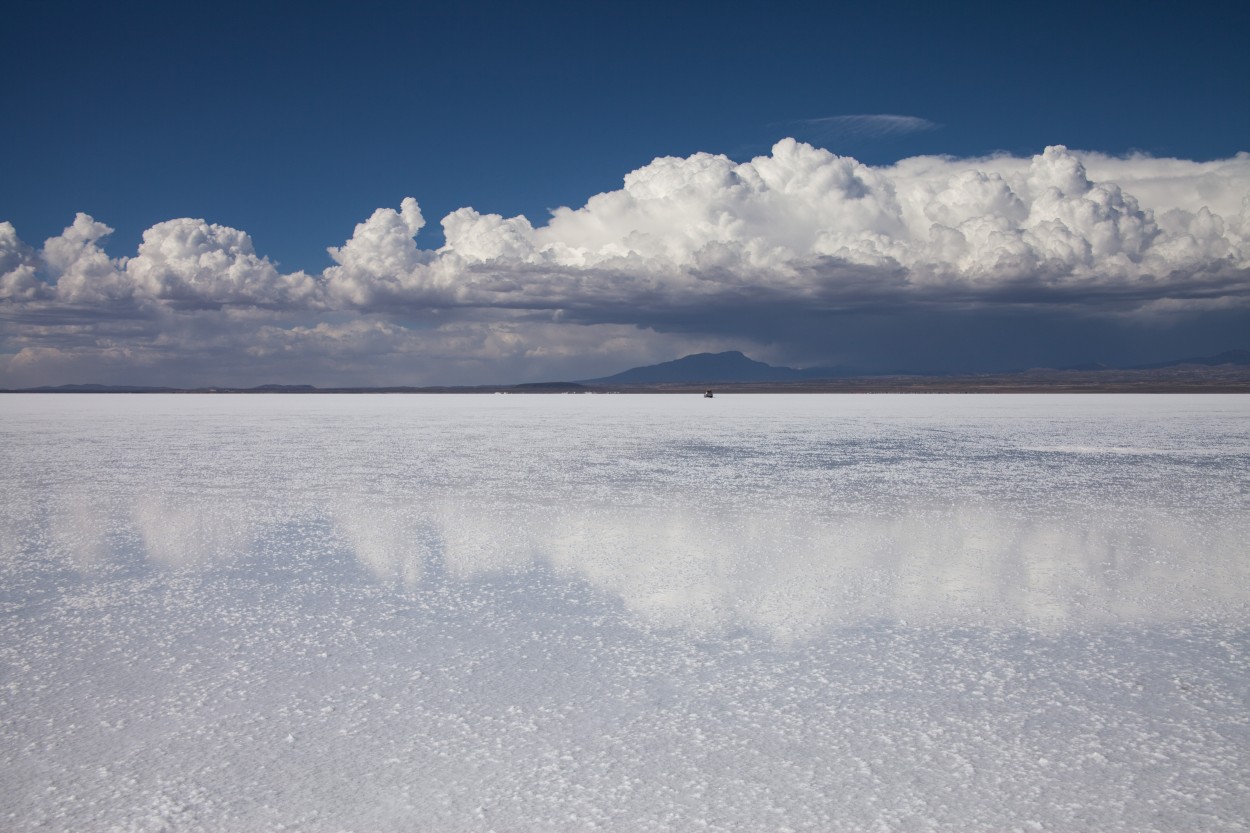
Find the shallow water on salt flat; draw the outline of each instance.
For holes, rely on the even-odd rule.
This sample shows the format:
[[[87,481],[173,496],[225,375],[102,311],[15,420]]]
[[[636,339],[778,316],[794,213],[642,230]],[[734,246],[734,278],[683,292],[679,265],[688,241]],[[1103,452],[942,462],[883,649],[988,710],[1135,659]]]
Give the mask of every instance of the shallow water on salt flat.
[[[0,825],[12,830],[691,830],[1245,830],[1250,821],[1250,397],[1234,396],[341,396],[8,396],[0,399]]]

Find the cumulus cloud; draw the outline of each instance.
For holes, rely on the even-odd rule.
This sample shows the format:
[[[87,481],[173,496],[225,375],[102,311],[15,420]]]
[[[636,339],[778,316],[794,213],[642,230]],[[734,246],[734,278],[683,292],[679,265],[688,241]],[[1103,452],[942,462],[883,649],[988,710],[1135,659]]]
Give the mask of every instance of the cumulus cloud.
[[[178,304],[244,304],[289,306],[309,303],[317,292],[317,285],[313,278],[301,272],[281,274],[267,258],[257,256],[249,235],[239,230],[198,220],[184,218],[160,223],[145,231],[137,256],[125,262],[126,282],[138,296]]]
[[[301,272],[281,274],[269,259],[256,255],[250,236],[236,229],[187,218],[162,222],[145,231],[136,256],[112,259],[100,245],[114,230],[82,212],[60,235],[48,239],[37,254],[17,238],[11,223],[0,224],[0,283],[6,290],[0,299],[12,302],[52,299],[71,306],[121,302],[162,302],[169,306],[228,304],[290,306],[311,304],[319,291],[317,280]]]
[[[36,278],[37,261],[34,250],[20,240],[12,223],[8,222],[0,222],[0,300],[21,301],[30,301],[47,294],[47,287]]]
[[[441,219],[446,244],[435,250],[417,243],[426,221],[415,198],[373,212],[342,245],[328,249],[334,264],[319,275],[285,274],[255,250],[246,232],[196,219],[175,219],[149,228],[133,258],[109,258],[100,245],[111,229],[85,214],[38,250],[22,242],[11,224],[0,223],[0,314],[7,319],[9,364],[69,349],[125,350],[136,343],[91,321],[109,318],[168,323],[191,310],[209,342],[214,322],[251,356],[275,360],[320,345],[331,352],[347,345],[415,355],[455,341],[456,327],[509,336],[476,340],[486,354],[509,355],[511,337],[534,350],[539,340],[520,333],[551,333],[574,326],[632,326],[639,345],[657,331],[683,333],[687,342],[740,341],[774,345],[785,334],[752,328],[752,318],[797,319],[862,311],[898,313],[1029,310],[1141,318],[1247,308],[1250,297],[1250,153],[1211,162],[1102,155],[1053,146],[1032,157],[913,157],[888,166],[874,166],[787,138],[765,155],[742,163],[714,153],[661,158],[626,175],[621,188],[592,196],[582,206],[557,208],[543,225],[464,207]],[[837,117],[845,128],[898,132],[926,127],[910,116]]]
[[[793,140],[782,140],[766,155],[742,164],[711,153],[661,159],[626,176],[622,189],[592,196],[582,208],[558,208],[545,226],[461,208],[444,219],[446,245],[423,261],[402,234],[387,235],[388,254],[374,252],[376,260],[400,265],[362,287],[361,269],[328,270],[325,281],[332,296],[362,303],[566,310],[591,319],[611,317],[624,307],[643,310],[769,302],[809,304],[839,309],[861,305],[925,303],[1095,303],[1127,311],[1163,301],[1242,303],[1248,292],[1247,194],[1250,190],[1250,155],[1208,164],[1137,157],[1122,161],[1054,146],[1029,159],[1006,157],[966,160],[922,156],[879,169]],[[1092,177],[1085,161],[1142,187],[1141,197],[1114,180]]]
[[[106,301],[133,294],[133,290],[119,272],[119,263],[113,261],[100,247],[99,243],[111,234],[113,229],[83,213],[78,213],[73,223],[58,236],[47,239],[40,253],[41,260],[48,275],[55,283],[58,298],[73,303]]]

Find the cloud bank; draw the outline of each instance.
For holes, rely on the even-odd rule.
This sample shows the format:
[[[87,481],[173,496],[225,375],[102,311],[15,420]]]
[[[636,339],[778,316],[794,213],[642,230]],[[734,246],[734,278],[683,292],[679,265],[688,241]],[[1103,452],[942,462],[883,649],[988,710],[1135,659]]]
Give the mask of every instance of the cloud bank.
[[[742,163],[714,154],[661,158],[626,175],[621,189],[591,196],[581,208],[557,208],[543,225],[464,207],[441,219],[446,245],[428,250],[417,243],[426,222],[415,198],[373,212],[342,245],[327,249],[333,263],[320,274],[287,273],[255,250],[248,233],[197,219],[174,219],[148,228],[134,257],[110,258],[100,245],[112,229],[84,214],[38,249],[20,239],[11,223],[0,223],[0,313],[4,322],[0,384],[37,384],[100,377],[200,379],[205,374],[260,374],[270,380],[311,372],[323,383],[411,383],[589,375],[694,349],[753,346],[764,357],[845,358],[858,347],[871,352],[864,321],[891,322],[903,330],[928,321],[936,334],[958,329],[984,341],[1007,320],[1039,322],[1038,337],[1113,327],[1170,327],[1214,315],[1240,322],[1250,307],[1250,154],[1208,162],[1079,152],[1055,145],[1028,159],[1003,155],[972,159],[920,156],[879,168],[786,138],[767,155]]]

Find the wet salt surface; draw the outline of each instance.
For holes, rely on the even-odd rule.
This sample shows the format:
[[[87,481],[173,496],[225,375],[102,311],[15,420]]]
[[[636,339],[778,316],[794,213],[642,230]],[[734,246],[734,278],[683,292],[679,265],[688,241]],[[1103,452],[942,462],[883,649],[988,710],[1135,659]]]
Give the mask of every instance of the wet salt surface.
[[[0,830],[1101,830],[1247,830],[1250,815],[1250,397],[1226,396],[505,396],[59,396],[0,397]]]

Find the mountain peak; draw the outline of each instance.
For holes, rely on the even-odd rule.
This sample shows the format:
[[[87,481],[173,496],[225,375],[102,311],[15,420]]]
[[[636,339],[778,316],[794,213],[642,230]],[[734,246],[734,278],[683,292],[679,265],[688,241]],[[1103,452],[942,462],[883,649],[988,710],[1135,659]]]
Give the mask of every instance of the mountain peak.
[[[803,371],[785,367],[777,367],[751,359],[741,352],[736,350],[717,353],[703,353],[693,354],[674,360],[653,365],[633,368],[611,376],[584,381],[595,383],[630,384],[750,382],[794,380],[803,377]]]

